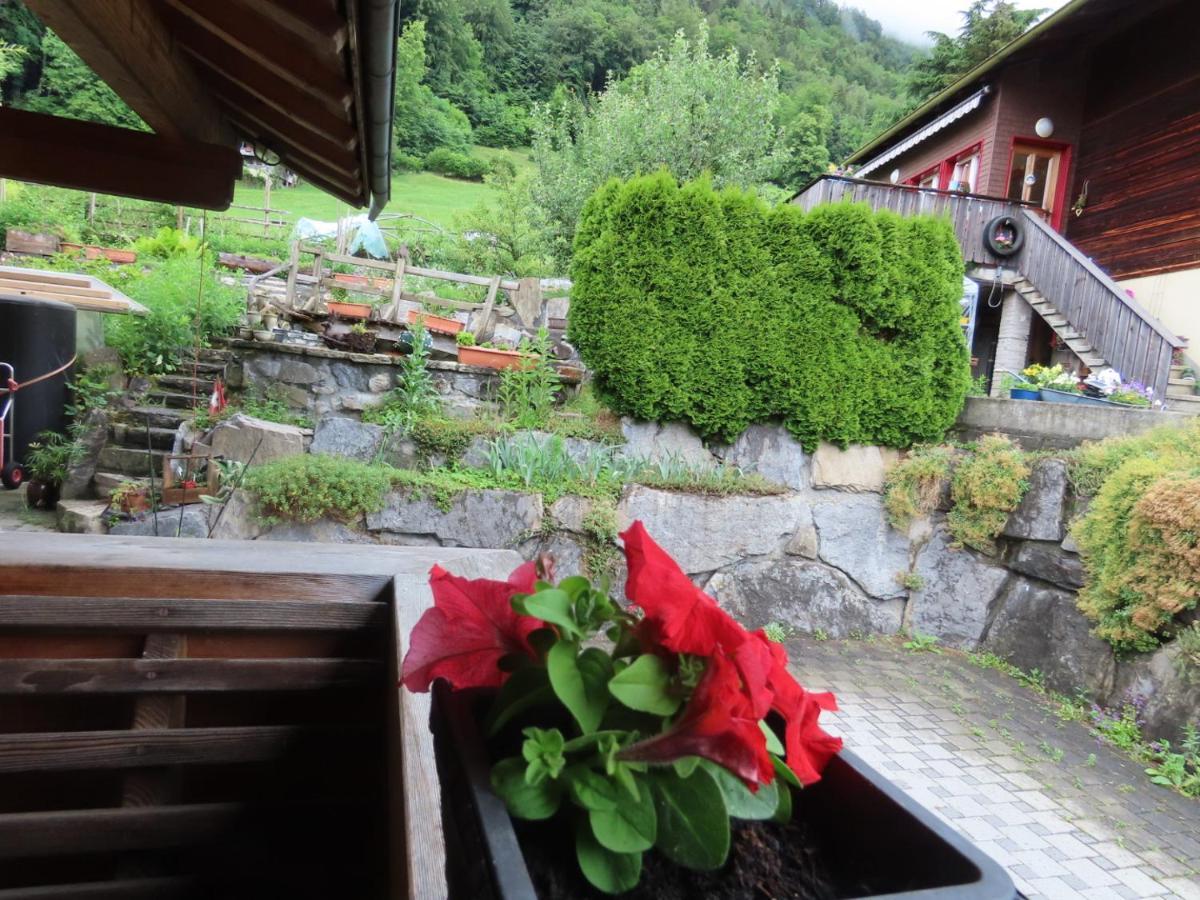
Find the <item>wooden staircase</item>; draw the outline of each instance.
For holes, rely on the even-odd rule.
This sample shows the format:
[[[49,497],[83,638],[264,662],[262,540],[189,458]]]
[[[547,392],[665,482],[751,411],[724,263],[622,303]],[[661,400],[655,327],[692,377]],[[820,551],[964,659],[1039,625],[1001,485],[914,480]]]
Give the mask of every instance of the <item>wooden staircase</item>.
[[[1170,411],[1196,415],[1200,415],[1200,393],[1197,393],[1197,382],[1194,376],[1184,377],[1185,366],[1174,364],[1171,368],[1167,391],[1167,406]]]
[[[1069,320],[1026,278],[1022,276],[1013,283],[1014,288],[1033,308],[1051,328],[1063,343],[1090,369],[1095,370],[1109,366],[1101,353],[1092,346],[1085,335],[1075,329]]]

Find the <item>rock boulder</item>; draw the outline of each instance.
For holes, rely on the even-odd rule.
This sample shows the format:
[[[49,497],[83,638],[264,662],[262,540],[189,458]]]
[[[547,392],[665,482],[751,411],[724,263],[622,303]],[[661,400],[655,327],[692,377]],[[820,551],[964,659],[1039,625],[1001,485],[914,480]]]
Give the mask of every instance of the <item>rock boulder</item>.
[[[384,438],[384,427],[343,417],[327,416],[318,422],[310,449],[312,453],[345,457],[365,461],[373,460]]]
[[[976,647],[987,623],[989,608],[1009,576],[1006,569],[986,561],[967,550],[951,549],[951,539],[944,527],[939,526],[917,556],[915,570],[923,586],[911,592],[908,625],[915,632],[936,636],[949,645],[969,649]]]
[[[875,494],[846,494],[818,495],[812,505],[813,518],[819,537],[819,555],[822,560],[846,573],[870,596],[883,599],[903,598],[906,592],[901,582],[909,567],[910,544],[908,538],[890,527],[885,516],[882,497]]]
[[[898,460],[898,453],[892,449],[868,445],[852,445],[843,450],[828,442],[821,442],[812,458],[812,475],[811,482],[813,487],[855,492],[883,492],[886,470]]]
[[[385,541],[402,544],[427,544],[435,541],[439,545],[498,549],[515,547],[541,528],[543,513],[542,495],[500,490],[478,490],[458,494],[451,500],[448,509],[442,510],[435,501],[404,491],[389,493],[383,510],[367,515],[367,528],[373,532],[386,532]]]
[[[1064,510],[1069,486],[1067,465],[1065,461],[1051,458],[1038,461],[1034,464],[1030,478],[1030,486],[1018,508],[1010,516],[1003,532],[1006,537],[1044,541],[1062,541],[1064,534]]]
[[[214,455],[248,464],[253,457],[253,464],[258,465],[278,459],[301,454],[305,452],[305,434],[301,428],[267,421],[239,413],[220,423],[213,429],[209,442]]]

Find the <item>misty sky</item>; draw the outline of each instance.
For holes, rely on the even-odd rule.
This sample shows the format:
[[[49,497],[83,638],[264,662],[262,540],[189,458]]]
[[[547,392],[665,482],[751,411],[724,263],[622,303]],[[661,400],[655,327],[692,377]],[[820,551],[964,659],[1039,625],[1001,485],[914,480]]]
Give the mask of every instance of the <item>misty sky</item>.
[[[968,0],[843,0],[842,5],[856,7],[880,22],[886,32],[902,39],[924,45],[929,43],[923,34],[928,31],[939,31],[949,34],[955,34],[962,25],[960,10],[968,6]],[[1053,10],[1063,6],[1067,0],[1015,0],[1018,8],[1045,8]]]

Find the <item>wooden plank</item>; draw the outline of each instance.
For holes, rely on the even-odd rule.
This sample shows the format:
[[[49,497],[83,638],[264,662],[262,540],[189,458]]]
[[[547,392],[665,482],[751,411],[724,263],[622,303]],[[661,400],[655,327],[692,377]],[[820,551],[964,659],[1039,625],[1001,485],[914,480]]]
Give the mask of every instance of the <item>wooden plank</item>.
[[[51,732],[0,734],[0,773],[54,772],[273,761],[300,752],[325,753],[345,744],[351,734],[344,729],[320,729],[295,726],[243,726],[200,728],[150,728],[134,730]]]
[[[0,281],[0,286],[6,293],[40,299],[55,301],[68,304],[82,310],[112,313],[128,313],[132,311],[130,305],[127,301],[112,299],[104,299],[92,297],[79,297],[65,294],[51,293],[41,290],[12,288],[6,282]]]
[[[250,808],[240,803],[210,803],[140,808],[96,809],[0,814],[0,860],[91,853],[155,849],[190,845],[216,839],[238,824]]]
[[[375,660],[325,658],[313,659],[0,659],[0,695],[124,694],[299,691],[356,688],[373,683],[381,674],[381,665]]]
[[[193,900],[202,896],[193,879],[184,877],[157,877],[153,878],[134,878],[105,881],[4,889],[0,889],[0,900]]]
[[[1,107],[0,118],[0,175],[22,180],[211,209],[226,209],[233,198],[233,186],[243,167],[240,154],[232,147],[172,140],[163,136]]]
[[[383,627],[386,622],[386,608],[380,603],[355,601],[225,600],[132,597],[105,598],[83,597],[23,596],[0,596],[0,626],[11,629],[83,632],[138,632],[161,633],[192,631],[347,631]]]
[[[61,285],[46,281],[32,280],[14,277],[6,273],[0,273],[0,289],[19,291],[26,290],[39,291],[50,295],[60,294],[69,295],[78,298],[112,299],[112,291],[72,285]]]
[[[336,54],[341,52],[347,41],[347,29],[345,20],[337,13],[336,5],[325,0],[284,0],[257,0],[253,7],[261,17],[292,32],[299,38],[317,49]]]
[[[0,266],[0,278],[18,277],[29,282],[43,283],[73,287],[87,288],[92,285],[91,279],[87,277],[36,270]]]
[[[29,5],[39,19],[76,52],[93,72],[125,101],[159,136],[172,141],[190,140],[226,144],[232,143],[234,136],[202,88],[190,66],[176,51],[176,41],[157,14],[155,6],[139,0],[30,0]],[[7,138],[14,133],[0,128]]]

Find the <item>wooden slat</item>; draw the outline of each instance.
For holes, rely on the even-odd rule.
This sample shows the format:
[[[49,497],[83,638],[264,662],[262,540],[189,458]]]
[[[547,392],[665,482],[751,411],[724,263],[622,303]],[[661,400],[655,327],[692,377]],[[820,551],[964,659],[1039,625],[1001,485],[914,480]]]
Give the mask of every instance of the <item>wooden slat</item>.
[[[0,815],[0,860],[88,853],[155,849],[190,845],[214,839],[229,831],[250,809],[243,803],[212,803],[156,807],[60,811],[6,814]]]
[[[334,601],[167,599],[138,597],[117,598],[31,596],[0,596],[0,626],[18,629],[119,632],[242,631],[346,631],[382,627],[386,622],[386,606],[377,603],[356,601]]]
[[[132,311],[130,305],[127,301],[112,299],[104,299],[93,297],[82,297],[66,294],[48,292],[43,290],[11,287],[8,283],[0,281],[0,290],[10,294],[65,303],[82,310],[115,313],[127,313]]]
[[[332,749],[346,740],[346,732],[290,726],[249,726],[243,727],[185,728],[6,734],[0,735],[0,773],[77,771],[97,769],[121,769],[179,765],[218,764],[271,761],[301,750]]]
[[[112,291],[79,286],[74,284],[68,285],[56,284],[47,280],[28,279],[6,273],[0,273],[0,289],[6,290],[33,290],[51,294],[67,294],[82,298],[112,299]]]
[[[0,267],[0,277],[18,277],[26,281],[72,287],[89,288],[92,283],[90,279],[86,277],[49,272],[4,267]]]
[[[342,659],[18,659],[0,661],[0,695],[125,694],[272,691],[301,691],[363,687],[381,675],[381,664],[374,660]]]
[[[4,889],[0,889],[0,900],[190,900],[201,896],[194,880],[184,877],[158,877],[154,878],[134,878],[106,881]]]

